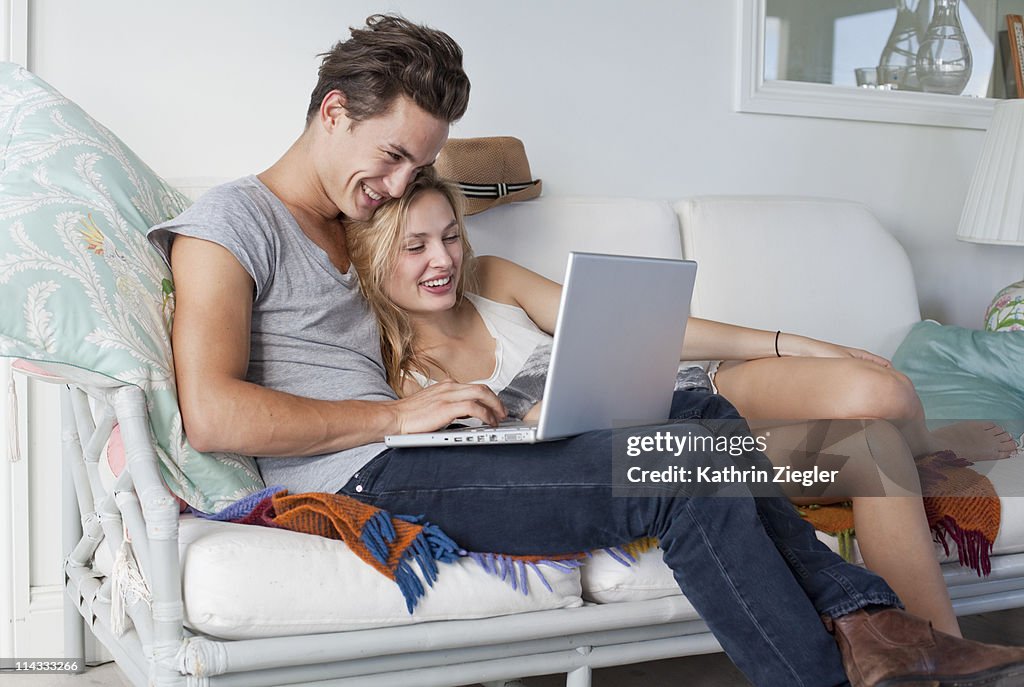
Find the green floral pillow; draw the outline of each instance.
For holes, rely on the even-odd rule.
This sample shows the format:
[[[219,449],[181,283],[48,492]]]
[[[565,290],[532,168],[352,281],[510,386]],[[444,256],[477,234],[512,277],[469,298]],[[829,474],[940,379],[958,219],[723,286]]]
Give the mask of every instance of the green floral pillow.
[[[990,331],[1024,331],[1024,281],[1009,285],[998,293],[987,310],[985,318],[985,330]]]
[[[174,381],[169,332],[175,296],[169,271],[144,236],[150,226],[177,215],[189,201],[162,180],[105,128],[35,75],[14,64],[0,64],[0,300],[0,355],[60,365],[61,374],[84,384],[109,379],[139,386],[147,396],[152,429],[166,482],[177,495],[199,510],[211,512],[264,487],[253,458],[222,454],[202,454],[191,449],[183,434]]]

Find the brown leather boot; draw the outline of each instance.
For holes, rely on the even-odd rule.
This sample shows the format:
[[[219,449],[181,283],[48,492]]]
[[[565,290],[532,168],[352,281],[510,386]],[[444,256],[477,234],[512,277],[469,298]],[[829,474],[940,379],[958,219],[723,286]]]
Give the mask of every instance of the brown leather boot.
[[[834,619],[825,619],[839,644],[845,670],[854,687],[904,687],[911,685],[934,687],[1019,687],[1024,685],[1024,647],[1010,647],[986,644],[957,638],[934,630],[928,621],[894,608],[869,613],[862,610]]]

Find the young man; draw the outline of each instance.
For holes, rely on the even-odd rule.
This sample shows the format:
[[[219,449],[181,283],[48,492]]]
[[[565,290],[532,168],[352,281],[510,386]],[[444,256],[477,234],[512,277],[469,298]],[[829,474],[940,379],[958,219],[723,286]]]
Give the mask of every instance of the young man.
[[[341,491],[394,512],[424,513],[468,549],[514,553],[569,552],[625,543],[641,536],[658,536],[677,581],[736,663],[756,685],[845,685],[844,667],[857,686],[917,675],[971,676],[956,685],[991,684],[1024,677],[1024,650],[990,647],[933,634],[927,625],[897,610],[898,600],[882,579],[831,554],[783,498],[758,498],[612,497],[610,432],[595,432],[545,446],[385,450],[384,434],[434,430],[466,415],[494,424],[506,411],[486,387],[445,382],[398,400],[385,382],[376,327],[349,268],[342,218],[368,218],[381,203],[401,195],[420,169],[431,164],[468,103],[469,86],[458,45],[445,34],[393,17],[377,15],[326,54],[310,103],[305,130],[283,157],[265,172],[216,188],[176,219],[154,228],[149,237],[172,263],[177,303],[173,341],[180,402],[190,442],[198,449],[257,455],[267,484],[283,484],[293,491]],[[673,416],[736,419],[735,411],[721,397],[697,393],[678,397]],[[691,431],[710,432],[697,420]],[[834,630],[841,653],[824,625]]]

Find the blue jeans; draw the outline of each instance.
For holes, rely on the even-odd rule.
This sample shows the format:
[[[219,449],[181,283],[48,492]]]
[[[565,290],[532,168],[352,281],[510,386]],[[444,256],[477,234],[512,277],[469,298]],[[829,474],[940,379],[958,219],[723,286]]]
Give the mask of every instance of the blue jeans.
[[[756,685],[831,686],[847,683],[839,653],[819,616],[837,617],[870,605],[899,606],[899,600],[883,580],[867,570],[848,564],[817,540],[813,529],[784,497],[737,496],[734,487],[728,496],[612,496],[612,430],[593,432],[559,441],[530,445],[392,449],[372,460],[341,491],[394,513],[423,514],[467,550],[516,554],[549,554],[582,551],[624,544],[645,536],[657,537],[678,584],[739,669]],[[674,395],[671,416],[691,423],[695,432],[708,432],[701,419],[740,418],[725,398],[702,391],[679,391]]]

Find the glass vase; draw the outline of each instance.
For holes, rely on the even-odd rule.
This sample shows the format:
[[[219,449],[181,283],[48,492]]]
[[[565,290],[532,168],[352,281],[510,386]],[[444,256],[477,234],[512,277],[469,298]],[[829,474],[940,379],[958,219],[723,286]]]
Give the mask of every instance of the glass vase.
[[[895,22],[879,60],[880,77],[897,89],[919,91],[920,85],[917,75],[917,57],[921,43],[920,39],[924,28],[918,17],[919,0],[897,0],[896,5],[897,12]]]
[[[935,7],[931,21],[922,39],[916,60],[917,76],[922,90],[928,92],[958,95],[962,93],[970,78],[972,70],[972,55],[959,16],[959,0],[935,0]]]

